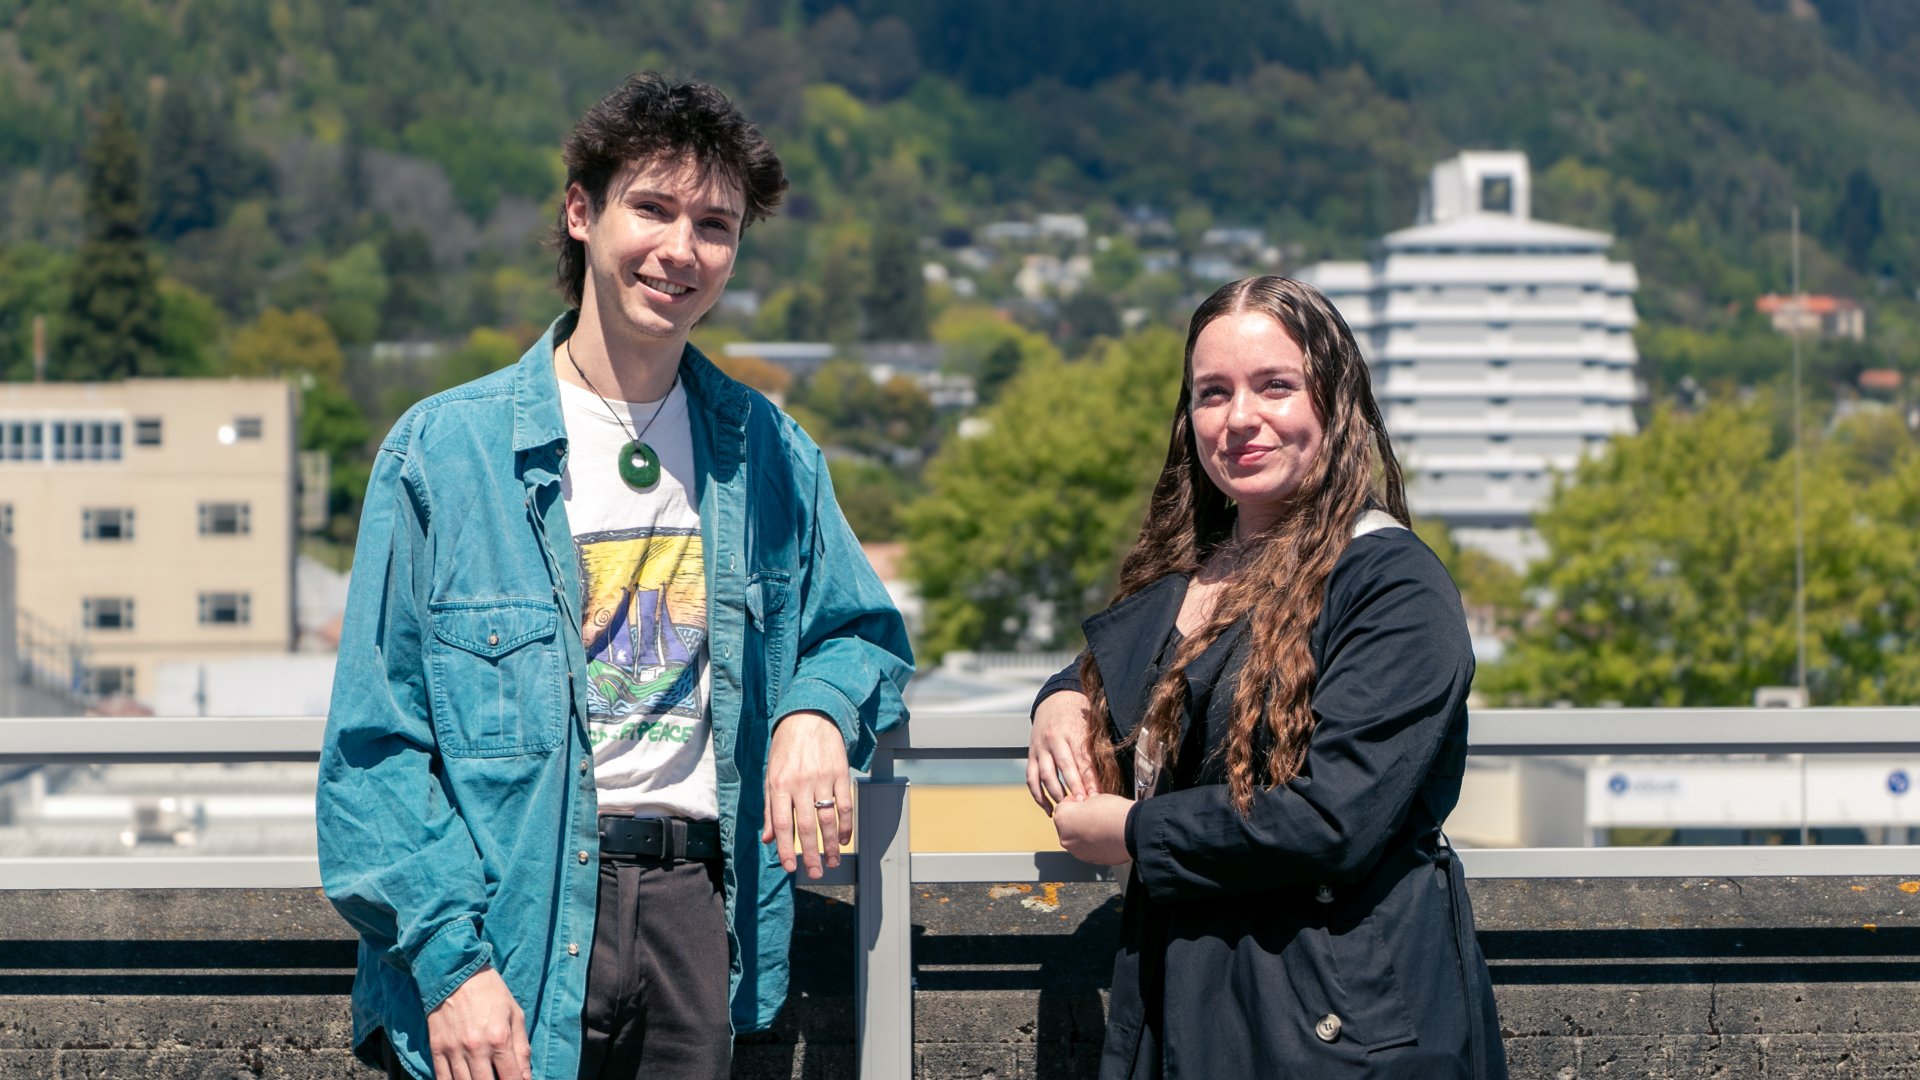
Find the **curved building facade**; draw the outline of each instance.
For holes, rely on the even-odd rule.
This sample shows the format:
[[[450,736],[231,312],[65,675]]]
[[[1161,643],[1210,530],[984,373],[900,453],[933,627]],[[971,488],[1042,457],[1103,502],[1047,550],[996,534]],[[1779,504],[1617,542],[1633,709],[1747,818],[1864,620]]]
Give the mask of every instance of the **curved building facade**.
[[[1415,514],[1445,521],[1459,541],[1520,565],[1540,552],[1531,516],[1550,494],[1554,476],[1636,426],[1632,407],[1639,395],[1632,335],[1637,277],[1631,264],[1610,260],[1611,235],[1531,219],[1529,166],[1524,153],[1469,152],[1435,165],[1418,224],[1376,241],[1369,261],[1318,263],[1298,275],[1323,290],[1349,322],[1370,362],[1375,390],[1408,476],[1410,502]]]

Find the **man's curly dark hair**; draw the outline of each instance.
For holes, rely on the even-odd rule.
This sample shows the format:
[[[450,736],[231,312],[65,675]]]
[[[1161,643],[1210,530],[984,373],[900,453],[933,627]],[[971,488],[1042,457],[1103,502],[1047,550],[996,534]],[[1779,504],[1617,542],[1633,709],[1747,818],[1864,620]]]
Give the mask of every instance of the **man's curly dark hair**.
[[[604,210],[609,182],[631,163],[659,158],[688,160],[736,185],[745,196],[743,227],[769,216],[776,209],[789,185],[784,169],[770,143],[740,112],[729,98],[712,85],[698,82],[672,82],[658,73],[644,72],[630,76],[621,86],[586,111],[562,147],[568,185],[580,184],[597,212]],[[582,304],[586,261],[585,244],[568,235],[566,209],[563,200],[552,241],[558,250],[557,284],[571,306]]]

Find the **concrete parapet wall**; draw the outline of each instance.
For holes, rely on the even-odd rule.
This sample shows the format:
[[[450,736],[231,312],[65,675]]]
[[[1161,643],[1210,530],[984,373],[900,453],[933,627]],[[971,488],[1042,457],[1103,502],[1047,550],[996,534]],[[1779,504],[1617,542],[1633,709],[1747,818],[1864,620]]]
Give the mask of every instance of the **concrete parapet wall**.
[[[1771,878],[1696,880],[1473,881],[1482,944],[1490,957],[1514,1077],[1565,1080],[1593,1077],[1920,1078],[1920,880]],[[0,1078],[367,1078],[347,1050],[352,934],[312,890],[185,892],[0,892]],[[1118,926],[1118,898],[1113,886],[955,886],[914,888],[917,1072],[921,1078],[1091,1077],[1101,1037],[1107,969]],[[775,1030],[740,1038],[734,1075],[743,1079],[852,1076],[852,912],[848,890],[802,890],[791,1002]]]

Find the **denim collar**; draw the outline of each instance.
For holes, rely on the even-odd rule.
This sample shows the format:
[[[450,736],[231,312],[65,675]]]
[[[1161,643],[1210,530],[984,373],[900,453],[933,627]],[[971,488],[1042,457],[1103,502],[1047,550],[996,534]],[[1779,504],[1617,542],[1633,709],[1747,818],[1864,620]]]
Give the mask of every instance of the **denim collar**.
[[[554,363],[555,347],[571,335],[578,323],[579,309],[570,309],[558,317],[520,359],[513,377],[514,416],[513,449],[521,452],[565,442],[566,432],[559,401]],[[690,342],[683,351],[679,374],[693,404],[715,423],[744,432],[751,402],[745,388],[724,374]]]

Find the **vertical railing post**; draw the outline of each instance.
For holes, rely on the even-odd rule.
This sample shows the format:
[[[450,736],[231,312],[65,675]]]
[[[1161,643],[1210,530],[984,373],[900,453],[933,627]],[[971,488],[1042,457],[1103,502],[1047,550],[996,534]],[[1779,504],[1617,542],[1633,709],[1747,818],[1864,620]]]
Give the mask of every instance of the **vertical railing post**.
[[[856,861],[856,1045],[860,1080],[905,1080],[913,1075],[913,1002],[911,972],[911,891],[909,833],[908,780],[894,776],[892,741],[884,736],[874,755],[869,779],[861,785],[858,806],[858,857]]]

